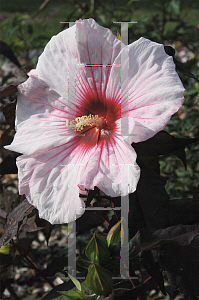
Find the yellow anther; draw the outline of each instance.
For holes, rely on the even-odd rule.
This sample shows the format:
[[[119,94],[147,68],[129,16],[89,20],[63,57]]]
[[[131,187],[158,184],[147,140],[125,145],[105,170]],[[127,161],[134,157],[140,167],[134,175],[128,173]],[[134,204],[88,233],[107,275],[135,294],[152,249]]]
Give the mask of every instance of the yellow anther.
[[[84,127],[89,126],[95,126],[102,127],[105,121],[101,118],[98,117],[98,115],[91,115],[91,114],[87,116],[85,114],[84,116],[75,118],[75,120],[70,121],[66,120],[66,126],[69,128],[73,128],[77,130],[78,131],[82,131]]]

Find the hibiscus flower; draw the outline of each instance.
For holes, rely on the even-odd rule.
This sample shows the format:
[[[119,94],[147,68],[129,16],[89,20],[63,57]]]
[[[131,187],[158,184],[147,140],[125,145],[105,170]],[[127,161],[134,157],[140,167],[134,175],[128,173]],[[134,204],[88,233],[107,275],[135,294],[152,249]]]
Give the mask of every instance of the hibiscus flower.
[[[121,50],[121,43],[109,29],[100,26],[93,19],[79,20],[71,27],[52,37],[39,58],[36,68],[30,72],[28,80],[18,86],[18,96],[16,112],[16,133],[12,144],[5,148],[24,154],[17,158],[17,163],[19,179],[19,194],[25,194],[29,202],[38,209],[40,218],[44,218],[53,224],[68,223],[80,217],[85,212],[85,205],[79,194],[96,187],[111,197],[124,196],[135,191],[141,171],[136,163],[136,154],[131,145],[132,142],[140,142],[149,139],[165,127],[171,117],[182,105],[184,88],[175,70],[173,59],[165,53],[163,45],[141,38]],[[121,100],[120,71],[121,55],[126,58],[121,63],[129,68]],[[124,129],[121,121],[123,117],[128,118],[127,134],[123,136]]]

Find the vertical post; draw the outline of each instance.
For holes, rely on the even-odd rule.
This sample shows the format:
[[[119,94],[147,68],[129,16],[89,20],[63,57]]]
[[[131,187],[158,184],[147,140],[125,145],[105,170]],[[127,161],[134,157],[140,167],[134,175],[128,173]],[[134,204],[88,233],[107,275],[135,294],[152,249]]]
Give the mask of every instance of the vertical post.
[[[128,23],[137,23],[135,22],[112,22],[115,23],[121,23],[121,66],[120,72],[121,88],[121,135],[125,136],[129,135],[128,124],[128,102],[129,96],[128,91],[129,91],[128,87],[129,67],[129,60],[128,51],[122,51],[127,45],[128,48]],[[128,224],[129,202],[129,196],[128,194],[125,196],[121,196],[121,218],[122,222],[121,229],[123,225],[123,234],[121,234],[121,249],[120,271],[121,277],[125,279],[129,278],[129,251],[128,232],[129,234],[128,228]],[[124,186],[126,185],[124,173],[128,172],[128,165],[121,165],[121,185]],[[125,188],[128,190],[128,187]]]
[[[76,220],[72,222],[68,223],[68,271],[72,276],[76,277]],[[71,100],[73,99],[76,92],[76,88],[74,84],[71,82],[75,79],[70,77],[70,72],[68,72],[68,100],[67,104],[68,108],[68,120],[70,121],[76,118],[76,108],[74,111],[74,101]],[[59,22],[62,23],[67,23],[69,24],[69,28],[76,24],[74,23],[76,22]],[[68,134],[74,135],[74,129],[70,128],[69,130],[68,128]],[[70,168],[70,166],[67,167]]]
[[[129,277],[129,242],[128,240],[129,236],[128,223],[129,203],[129,195],[125,195],[127,196],[121,196],[121,244],[121,249],[120,254],[121,252],[120,261],[120,273],[122,278],[124,279],[128,279]],[[122,167],[121,165],[122,171],[122,175],[127,172],[128,172],[128,167],[127,165],[123,165]],[[126,183],[124,177],[125,176],[121,176],[121,185],[125,187]]]
[[[70,274],[74,277],[76,277],[76,221],[75,221],[68,223],[68,270],[69,274]]]
[[[76,277],[76,221],[75,221],[68,223],[68,271],[72,276]],[[68,90],[68,120],[72,121],[71,120],[76,118],[76,108],[74,111],[73,105],[73,101],[71,101],[72,97],[74,97],[74,94],[76,94],[76,86],[71,81],[75,79],[70,77],[70,72],[68,73],[69,77],[68,76],[69,80],[68,85],[69,83]],[[74,23],[76,22],[68,22],[69,24],[69,28],[76,24]],[[69,134],[70,132],[70,131],[74,131],[74,129],[69,129]]]

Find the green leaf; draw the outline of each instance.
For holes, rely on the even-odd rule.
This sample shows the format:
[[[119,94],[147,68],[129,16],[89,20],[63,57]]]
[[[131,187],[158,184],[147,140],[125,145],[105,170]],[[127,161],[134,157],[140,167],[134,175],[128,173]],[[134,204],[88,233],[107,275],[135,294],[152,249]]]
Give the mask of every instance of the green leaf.
[[[121,36],[118,30],[117,32],[117,39],[121,40]]]
[[[94,263],[94,264],[89,267],[88,272],[86,279],[86,286],[98,295],[102,295],[106,296],[110,293],[111,293],[113,285],[112,274],[111,272],[97,264]]]
[[[99,263],[101,265],[105,265],[109,263],[110,259],[110,251],[108,247],[106,239],[98,235],[94,234],[85,251],[85,255],[93,262],[95,263]]]
[[[11,252],[12,244],[9,243],[4,246],[1,246],[0,249],[0,253],[5,254],[10,254]]]
[[[74,277],[70,274],[68,272],[68,274],[70,278],[73,282],[78,290],[84,294],[85,294],[85,291],[83,285]]]
[[[113,226],[110,230],[108,234],[106,239],[107,239],[108,246],[110,250],[112,255],[116,255],[118,256],[120,255],[121,237],[121,220]]]
[[[197,90],[195,89],[191,89],[189,90],[185,90],[184,95],[184,97],[190,96],[196,94],[197,92]],[[196,84],[198,84],[197,81]]]
[[[168,13],[171,15],[179,15],[180,13],[180,2],[176,0],[170,0],[172,1],[168,1],[165,5],[166,8]]]
[[[70,299],[78,299],[76,298],[80,299],[84,299],[87,298],[87,295],[84,295],[86,294],[79,291],[58,291],[59,293],[66,296]]]
[[[199,93],[199,83],[197,82],[195,82],[195,88],[198,93]]]

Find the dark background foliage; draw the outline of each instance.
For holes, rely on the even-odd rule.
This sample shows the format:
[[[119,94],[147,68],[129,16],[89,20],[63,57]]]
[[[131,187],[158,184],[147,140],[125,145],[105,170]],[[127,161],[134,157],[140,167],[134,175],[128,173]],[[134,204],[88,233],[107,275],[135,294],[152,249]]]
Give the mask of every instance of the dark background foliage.
[[[177,70],[185,88],[185,101],[182,108],[172,117],[166,128],[147,141],[132,144],[138,155],[138,163],[141,169],[141,177],[136,192],[129,195],[129,218],[128,223],[130,243],[130,275],[138,278],[131,280],[114,280],[113,293],[106,299],[155,299],[197,299],[198,294],[198,212],[199,192],[198,188],[199,154],[198,147],[199,129],[199,107],[198,102],[199,80],[199,12],[196,1],[174,0],[151,1],[117,0],[107,1],[91,0],[87,1],[41,0],[30,1],[14,0],[6,1],[0,0],[1,11],[0,16],[0,63],[1,67],[0,76],[2,88],[0,90],[1,105],[0,116],[1,149],[0,172],[1,179],[0,208],[0,284],[0,298],[5,299],[21,299],[25,300],[38,299],[69,299],[57,292],[75,290],[72,281],[67,279],[68,246],[67,241],[67,224],[56,226],[38,218],[37,212],[23,197],[18,195],[16,159],[20,154],[3,149],[3,146],[11,143],[15,133],[14,124],[17,90],[17,85],[27,79],[27,72],[36,66],[38,57],[51,37],[67,27],[62,21],[74,21],[80,18],[94,18],[100,25],[110,28],[116,36],[121,27],[113,21],[136,21],[137,23],[129,25],[129,44],[142,36],[165,45],[165,51],[174,58]],[[95,231],[106,238],[108,231],[120,220],[120,212],[98,211],[87,211],[76,223],[78,267],[79,275],[85,277],[89,271],[81,264],[80,256],[86,259],[84,251]],[[110,206],[121,207],[121,197],[111,199],[95,188],[86,198],[88,206]],[[118,258],[113,256],[105,269],[113,272],[114,276],[118,276]],[[91,292],[83,285],[88,295]]]

